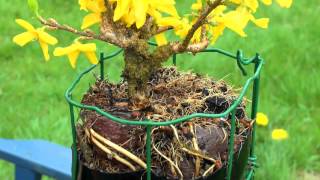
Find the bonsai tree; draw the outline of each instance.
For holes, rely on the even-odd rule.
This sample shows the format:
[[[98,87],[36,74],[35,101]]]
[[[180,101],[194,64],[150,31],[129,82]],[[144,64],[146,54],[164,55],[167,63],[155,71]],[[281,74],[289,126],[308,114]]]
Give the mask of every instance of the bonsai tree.
[[[38,13],[38,4],[36,0],[29,0],[29,4],[39,20],[44,26],[40,28],[36,29],[22,19],[17,19],[16,22],[28,31],[14,37],[13,41],[19,45],[22,46],[33,40],[39,41],[46,61],[49,59],[48,45],[55,45],[58,41],[44,31],[49,30],[59,30],[66,31],[79,36],[69,47],[63,48],[59,47],[54,50],[53,55],[58,56],[67,55],[71,65],[75,69],[77,59],[80,52],[85,53],[91,63],[96,64],[98,61],[95,52],[97,46],[93,43],[88,43],[84,44],[80,41],[85,41],[94,39],[109,43],[124,49],[125,68],[123,72],[123,76],[127,81],[129,85],[129,96],[132,101],[147,101],[148,97],[148,89],[146,86],[147,81],[155,70],[161,67],[161,63],[165,62],[168,58],[174,54],[188,52],[195,54],[213,44],[222,36],[225,29],[229,29],[243,37],[247,36],[244,30],[248,23],[252,22],[260,28],[268,28],[269,18],[255,18],[254,14],[258,9],[260,4],[258,0],[197,0],[191,7],[191,13],[185,14],[181,14],[176,10],[176,0],[79,0],[80,9],[89,12],[84,18],[81,26],[81,30],[60,23],[52,18],[46,19]],[[180,40],[170,41],[166,40],[166,32],[173,31]],[[291,6],[292,0],[276,0],[281,7],[287,8]],[[158,45],[158,48],[151,48],[147,42],[154,37]],[[97,24],[100,28],[100,32],[94,32],[88,28]],[[273,0],[260,0],[263,4],[270,5]]]
[[[234,93],[227,85],[215,83],[209,79],[190,74],[182,75],[171,69],[161,70],[161,64],[174,54],[190,52],[195,55],[216,42],[227,28],[242,37],[246,37],[245,28],[250,21],[261,28],[268,28],[269,18],[257,18],[254,16],[261,4],[270,5],[273,0],[196,0],[192,5],[189,13],[183,14],[177,10],[175,0],[79,0],[80,9],[89,12],[84,18],[80,30],[50,18],[46,18],[38,13],[38,4],[36,0],[28,0],[29,5],[43,26],[39,28],[35,28],[25,20],[19,19],[15,21],[27,31],[14,37],[12,41],[22,46],[34,40],[38,41],[46,61],[50,58],[49,45],[56,45],[59,41],[45,31],[50,30],[62,30],[78,36],[68,47],[56,47],[53,52],[54,56],[67,56],[72,67],[75,68],[78,56],[82,53],[86,55],[90,63],[95,64],[99,63],[96,53],[97,49],[95,43],[85,43],[91,40],[99,40],[123,48],[125,65],[122,75],[125,83],[121,83],[117,86],[99,81],[97,87],[93,87],[84,97],[82,101],[85,104],[102,106],[106,110],[111,110],[113,114],[123,118],[136,120],[149,119],[161,121],[179,117],[197,112],[220,113],[225,111],[234,100]],[[183,179],[189,179],[206,176],[225,165],[218,158],[223,159],[228,145],[226,140],[230,131],[229,116],[221,119],[201,119],[191,123],[187,122],[179,126],[157,127],[152,130],[153,139],[151,144],[157,161],[156,166],[160,167],[161,171],[171,171],[165,176]],[[98,158],[101,150],[105,152],[122,165],[103,163],[98,163],[107,157],[101,156],[96,166],[105,165],[100,170],[108,169],[109,172],[123,169],[123,165],[133,171],[139,170],[127,160],[129,159],[140,165],[140,168],[146,169],[145,152],[139,148],[146,145],[142,140],[146,130],[140,127],[121,126],[113,121],[105,121],[94,112],[84,110],[79,114],[84,120],[84,125],[78,125],[78,136],[88,138],[79,138],[78,146],[87,162],[95,159],[90,154],[97,153]],[[244,112],[245,105],[241,104],[235,115],[239,119],[237,129],[239,136],[236,140],[238,144],[234,149],[238,150],[244,138],[240,135],[249,133],[252,123],[246,121],[246,116]],[[289,8],[293,0],[275,0],[281,7]],[[119,153],[127,156],[123,158],[102,144],[109,146]],[[99,32],[90,31],[91,26],[99,26]],[[157,46],[153,47],[148,42],[155,39]],[[128,96],[128,102],[118,101],[112,99],[122,99]],[[167,161],[171,168],[163,166],[163,161]],[[97,100],[101,97],[108,103]],[[89,146],[91,141],[96,147]],[[167,39],[168,34],[173,38]],[[225,124],[218,127],[218,123]]]

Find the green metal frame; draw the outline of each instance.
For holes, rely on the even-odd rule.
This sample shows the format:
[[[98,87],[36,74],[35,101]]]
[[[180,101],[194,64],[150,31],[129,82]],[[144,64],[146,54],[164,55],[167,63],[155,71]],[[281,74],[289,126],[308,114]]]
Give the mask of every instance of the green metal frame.
[[[65,94],[65,97],[69,104],[72,130],[73,143],[72,148],[73,152],[72,163],[72,179],[76,180],[77,178],[78,157],[76,147],[77,138],[76,137],[76,129],[74,109],[76,107],[95,111],[100,114],[115,122],[128,125],[137,125],[146,127],[147,143],[146,141],[147,180],[151,180],[151,140],[151,131],[154,126],[167,126],[192,120],[194,118],[214,118],[225,117],[231,113],[231,129],[229,143],[227,174],[226,180],[231,179],[233,161],[235,129],[236,123],[235,115],[237,107],[241,102],[249,87],[253,82],[252,102],[251,119],[255,119],[257,111],[258,105],[259,88],[260,74],[264,61],[258,54],[251,58],[244,58],[242,53],[239,49],[235,55],[223,50],[215,48],[209,48],[202,51],[202,53],[218,53],[236,60],[238,66],[244,76],[248,73],[245,71],[244,66],[254,64],[254,71],[252,76],[247,79],[240,94],[234,102],[225,112],[217,114],[195,113],[190,115],[175,119],[162,122],[157,122],[147,119],[143,121],[133,121],[116,117],[94,106],[89,106],[78,102],[72,99],[72,92],[80,81],[82,77],[98,66],[100,64],[101,79],[104,79],[104,61],[120,54],[124,50],[120,49],[107,56],[102,53],[100,55],[100,63],[97,65],[93,65],[82,72],[78,76],[67,90]],[[256,157],[254,153],[255,125],[254,122],[252,133],[252,142],[250,146],[250,154],[248,161],[249,168],[246,175],[246,180],[253,179],[256,165]],[[177,54],[173,54],[173,64],[176,65]],[[149,43],[152,45],[157,45],[153,43]]]

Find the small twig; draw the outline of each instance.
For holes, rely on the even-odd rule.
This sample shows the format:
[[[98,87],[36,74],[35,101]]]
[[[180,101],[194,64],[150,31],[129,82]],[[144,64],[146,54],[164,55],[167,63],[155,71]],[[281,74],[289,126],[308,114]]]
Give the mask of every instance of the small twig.
[[[114,153],[109,149],[102,144],[96,139],[93,137],[91,137],[91,141],[98,147],[103,151],[109,155],[111,155],[112,158],[116,159],[116,160],[130,168],[132,171],[136,171],[136,169],[131,163],[117,155],[117,154]]]
[[[125,43],[119,41],[119,40],[115,34],[111,33],[105,33],[102,35],[98,35],[93,32],[85,31],[80,31],[74,28],[67,25],[63,25],[59,24],[56,20],[51,19],[47,20],[39,16],[38,18],[40,22],[44,25],[49,27],[53,29],[56,29],[70,32],[74,34],[75,34],[92,39],[95,39],[110,43],[120,47],[123,47]]]
[[[165,32],[169,30],[172,30],[174,28],[170,26],[165,26],[167,27],[159,27],[157,31],[156,31],[154,35],[159,34]]]
[[[206,26],[204,25],[202,25],[201,30],[201,36],[200,38],[201,40],[205,39],[206,35]]]
[[[188,32],[185,38],[182,43],[179,44],[179,51],[185,51],[188,47],[189,44],[191,40],[194,35],[194,34],[198,29],[200,27],[206,22],[206,19],[213,10],[220,5],[223,1],[224,0],[217,0],[212,3],[208,1],[206,8],[204,10],[203,9],[201,14],[195,22],[192,27]]]
[[[92,136],[100,141],[106,145],[114,149],[120,153],[124,155],[138,164],[145,169],[147,168],[146,163],[144,162],[139,158],[138,157],[127,150],[116,144],[106,139],[97,133],[92,129],[90,129],[90,132]]]
[[[190,52],[194,54],[199,52],[202,51],[202,50],[207,48],[209,44],[209,40],[206,38],[204,38],[201,42],[188,45],[185,49],[181,49],[181,44],[179,43],[173,43],[172,46],[173,52],[176,53]]]

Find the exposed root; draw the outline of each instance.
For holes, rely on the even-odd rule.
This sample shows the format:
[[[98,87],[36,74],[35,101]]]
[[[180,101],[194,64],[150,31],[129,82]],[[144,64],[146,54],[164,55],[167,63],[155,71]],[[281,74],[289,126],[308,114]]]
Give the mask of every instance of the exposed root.
[[[202,158],[203,159],[210,161],[215,163],[217,161],[214,159],[204,155],[197,152],[195,152],[186,148],[182,148],[180,149],[191,155]]]
[[[172,128],[172,129],[174,133],[174,135],[176,138],[179,144],[181,144],[181,141],[180,141],[177,129],[172,125],[169,126]]]
[[[190,130],[191,133],[193,137],[192,138],[192,142],[193,146],[196,151],[200,151],[197,140],[194,130],[193,125],[190,121],[190,123],[188,123]],[[195,165],[195,176],[198,177],[200,172],[200,169],[201,161],[199,157],[200,156],[196,156]]]
[[[203,174],[202,176],[205,177],[212,173],[216,165],[217,164],[214,164],[208,168]]]
[[[184,147],[183,146],[181,143],[179,143],[181,148],[181,150],[182,150],[187,153],[193,156],[199,157],[215,163],[216,161],[216,160],[205,155],[201,154],[197,152],[195,152]],[[180,142],[180,140],[178,134],[179,133],[173,133],[175,134],[175,138],[176,138],[178,142]],[[173,126],[170,127],[174,130],[173,131],[177,132],[177,129]]]
[[[222,129],[224,136],[223,140],[221,141],[224,142],[227,138],[228,136],[226,131],[223,127]]]
[[[155,151],[162,157],[169,162],[169,164],[175,168],[176,172],[178,172],[178,173],[180,177],[180,179],[183,179],[183,175],[179,167],[169,158],[162,153],[155,147],[154,143],[152,143],[152,146]]]
[[[90,129],[90,132],[92,136],[102,142],[106,145],[107,145],[120,153],[124,155],[138,164],[143,168],[145,169],[147,168],[146,163],[136,156],[127,150],[116,144],[106,139],[97,133],[92,129]]]
[[[119,156],[113,152],[105,146],[102,144],[96,139],[92,136],[91,137],[91,141],[98,147],[103,151],[119,162],[125,165],[133,171],[136,171],[136,169],[131,163],[124,159]]]

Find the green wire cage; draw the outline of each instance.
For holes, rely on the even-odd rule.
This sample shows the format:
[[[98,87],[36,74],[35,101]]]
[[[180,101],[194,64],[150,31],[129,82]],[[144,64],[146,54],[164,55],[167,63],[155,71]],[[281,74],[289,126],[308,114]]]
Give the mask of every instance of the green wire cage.
[[[217,114],[196,113],[176,119],[164,121],[165,122],[157,122],[147,119],[143,121],[134,121],[126,119],[122,119],[114,116],[94,106],[89,106],[78,102],[72,99],[72,93],[83,77],[97,67],[100,67],[100,78],[104,80],[104,61],[112,58],[120,54],[123,50],[121,49],[107,56],[102,53],[100,55],[100,61],[98,65],[93,65],[78,75],[78,76],[67,90],[65,96],[70,108],[70,112],[72,132],[73,141],[72,150],[73,154],[72,161],[72,179],[77,180],[78,163],[79,164],[77,148],[76,146],[77,142],[76,127],[75,108],[85,109],[95,111],[99,114],[115,122],[127,125],[140,126],[144,126],[146,129],[146,162],[147,166],[146,173],[146,179],[151,180],[152,175],[151,164],[152,166],[151,151],[151,131],[153,127],[162,126],[168,126],[180,123],[186,121],[190,121],[194,118],[217,118],[224,117],[231,114],[231,128],[229,142],[227,166],[226,165],[225,179],[230,180],[232,179],[234,154],[234,144],[236,124],[236,117],[235,119],[236,110],[251,85],[252,85],[252,91],[251,118],[253,121],[256,117],[258,105],[259,87],[260,74],[264,61],[258,54],[251,58],[247,58],[243,57],[242,51],[238,50],[235,55],[223,50],[215,48],[209,48],[200,52],[203,53],[218,53],[228,57],[236,61],[238,67],[241,71],[243,76],[248,75],[243,66],[253,65],[253,74],[246,81],[241,92],[237,98],[229,108],[225,112]],[[256,166],[256,158],[254,149],[255,129],[255,122],[253,122],[253,127],[251,132],[248,152],[249,154],[244,161],[247,166],[246,171],[244,175],[247,180],[253,179]],[[176,63],[177,55],[175,53],[172,58],[174,66]],[[153,43],[149,43],[152,45],[157,45]]]

